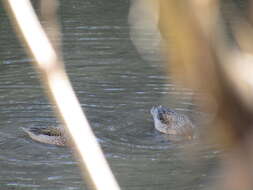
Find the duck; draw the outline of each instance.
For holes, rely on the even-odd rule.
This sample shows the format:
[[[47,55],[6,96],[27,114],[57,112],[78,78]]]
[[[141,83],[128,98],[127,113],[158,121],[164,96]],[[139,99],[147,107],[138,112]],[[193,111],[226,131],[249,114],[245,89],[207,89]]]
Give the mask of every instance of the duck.
[[[185,136],[191,139],[193,138],[193,133],[195,126],[187,116],[183,114],[179,113],[172,109],[160,105],[158,106],[153,106],[150,111],[151,115],[153,116],[154,124],[155,129],[160,132],[169,135],[181,136]],[[67,135],[63,127],[55,127],[49,126],[47,127],[40,127],[22,128],[25,133],[33,140],[42,143],[54,145],[59,146],[66,146],[68,142]]]
[[[188,117],[188,116],[185,115],[175,111],[175,110],[160,105],[156,106],[153,106],[150,111],[151,115],[153,116],[154,124],[155,129],[160,132],[168,135],[183,136],[188,137],[191,139],[193,138],[193,134],[195,126]]]
[[[67,145],[67,137],[66,133],[62,127],[55,127],[49,126],[47,127],[40,127],[22,128],[24,131],[24,132],[28,134],[28,135],[32,140],[42,143],[44,143],[59,146],[63,146]]]

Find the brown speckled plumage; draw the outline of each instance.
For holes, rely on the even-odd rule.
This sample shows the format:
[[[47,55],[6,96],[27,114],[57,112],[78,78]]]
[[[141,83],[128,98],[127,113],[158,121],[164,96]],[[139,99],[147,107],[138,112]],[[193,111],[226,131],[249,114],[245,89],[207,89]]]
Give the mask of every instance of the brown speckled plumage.
[[[183,114],[181,114],[171,109],[164,107],[160,105],[161,106],[154,106],[150,111],[153,117],[154,121],[154,125],[157,130],[163,133],[171,135],[176,135],[193,136],[193,131],[194,127],[195,127],[187,116]]]
[[[33,127],[28,129],[24,128],[21,128],[34,140],[43,143],[55,145],[60,146],[65,146],[67,142],[67,139],[64,131],[63,128],[57,127],[45,127],[41,128],[37,127]]]

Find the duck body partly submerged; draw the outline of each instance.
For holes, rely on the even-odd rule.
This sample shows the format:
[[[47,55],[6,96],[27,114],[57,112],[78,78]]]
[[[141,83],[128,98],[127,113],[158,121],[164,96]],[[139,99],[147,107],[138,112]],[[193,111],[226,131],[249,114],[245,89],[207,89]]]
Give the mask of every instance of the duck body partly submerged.
[[[67,143],[67,139],[66,134],[63,128],[59,127],[33,127],[28,129],[24,128],[21,128],[34,140],[43,143],[55,145],[60,146],[65,146]]]
[[[169,108],[159,105],[160,106],[155,106],[150,110],[152,117],[153,115],[155,129],[156,129],[162,133],[164,133],[170,135],[178,135],[182,136],[193,137],[193,131],[195,127],[187,116],[183,114],[177,112]]]
[[[182,136],[193,137],[193,131],[195,127],[187,116],[183,114],[181,114],[169,108],[164,107],[160,105],[161,106],[154,106],[150,111],[153,117],[155,129],[156,129],[162,133],[164,133],[170,135],[178,135]],[[27,128],[22,128],[30,137],[32,139],[39,142],[49,144],[61,146],[65,146],[66,145],[68,141],[66,133],[62,127],[31,127],[33,128],[25,129]]]

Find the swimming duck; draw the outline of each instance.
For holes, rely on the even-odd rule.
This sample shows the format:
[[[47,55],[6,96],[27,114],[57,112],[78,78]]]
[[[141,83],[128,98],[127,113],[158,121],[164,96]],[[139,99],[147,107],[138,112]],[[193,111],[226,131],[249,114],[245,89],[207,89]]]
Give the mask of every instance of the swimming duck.
[[[55,145],[61,146],[65,146],[67,144],[67,140],[65,132],[63,128],[59,127],[39,127],[41,128],[36,127],[32,127],[32,128],[27,129],[25,128],[21,128],[34,140],[43,143]]]
[[[193,130],[195,127],[187,116],[183,114],[181,114],[169,108],[164,107],[160,105],[158,106],[154,106],[150,111],[153,117],[155,129],[163,133],[171,135],[178,135],[182,136],[193,137]],[[67,143],[67,137],[63,127],[33,127],[28,129],[24,128],[21,128],[34,140],[43,143],[61,146],[65,146]]]
[[[152,117],[153,115],[155,129],[156,129],[162,133],[168,134],[171,135],[175,135],[186,136],[192,138],[193,136],[193,130],[195,127],[187,116],[183,114],[181,114],[169,108],[164,107],[160,105],[159,106],[155,106],[150,110]]]

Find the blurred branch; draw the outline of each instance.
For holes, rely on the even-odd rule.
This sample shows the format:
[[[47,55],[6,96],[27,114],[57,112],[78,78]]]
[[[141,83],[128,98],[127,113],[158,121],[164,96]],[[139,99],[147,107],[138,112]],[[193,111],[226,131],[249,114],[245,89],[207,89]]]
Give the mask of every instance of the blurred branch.
[[[253,93],[253,79],[252,75],[253,67],[251,35],[252,28],[248,25],[233,26],[237,42],[242,49],[231,48],[228,42],[224,28],[222,19],[219,12],[220,8],[219,0],[208,0],[204,1],[196,0],[187,1],[179,0],[170,0],[166,1],[160,0],[160,26],[162,35],[168,45],[168,49],[169,67],[176,79],[185,85],[187,85],[196,90],[200,89],[205,91],[215,99],[218,106],[215,122],[211,123],[209,130],[205,132],[211,138],[214,143],[218,143],[227,150],[223,160],[225,179],[220,186],[223,189],[253,189],[253,184],[251,180],[253,177],[252,173],[253,169],[252,165],[253,155],[252,147],[253,105],[252,97]],[[207,109],[212,110],[213,105],[209,104]]]
[[[42,75],[42,82],[48,91],[49,98],[56,107],[57,115],[65,125],[71,136],[74,144],[77,148],[78,154],[87,173],[96,189],[100,190],[103,189],[118,190],[120,189],[105,159],[101,149],[81,108],[64,69],[64,65],[61,59],[43,30],[34,12],[29,0],[5,0],[4,2],[8,8],[9,15],[11,15],[13,24],[21,36],[26,45],[28,53],[34,58],[37,67]],[[56,2],[51,2],[45,1],[49,3],[49,18],[54,15]],[[54,38],[58,33],[57,31],[50,37]],[[56,25],[56,21],[54,21],[52,26]]]
[[[40,10],[41,16],[44,22],[46,23],[44,27],[43,27],[50,41],[57,53],[58,57],[58,59],[61,58],[61,39],[60,24],[57,20],[57,9],[59,5],[58,1],[54,0],[40,0]]]

